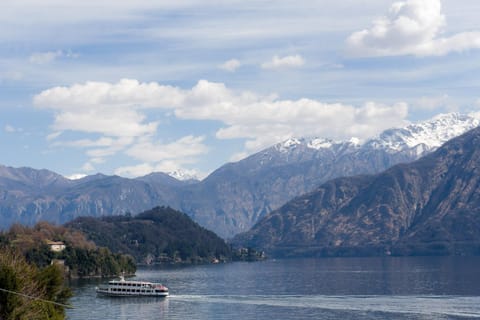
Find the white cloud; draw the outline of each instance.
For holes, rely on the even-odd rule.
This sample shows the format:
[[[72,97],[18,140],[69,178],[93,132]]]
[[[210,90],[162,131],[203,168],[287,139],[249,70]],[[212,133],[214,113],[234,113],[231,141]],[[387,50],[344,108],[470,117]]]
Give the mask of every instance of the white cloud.
[[[134,159],[141,161],[142,163],[138,165],[121,167],[116,169],[115,174],[131,177],[143,176],[152,172],[165,172],[165,173],[178,171],[187,172],[192,175],[199,176],[203,175],[193,170],[185,169],[183,165],[195,163],[197,161],[197,157],[208,153],[208,148],[204,143],[205,136],[196,137],[189,135],[181,138],[173,142],[165,144],[154,142],[148,138],[138,142],[131,146],[125,153]]]
[[[46,139],[47,141],[51,141],[56,139],[61,136],[62,132],[61,131],[57,131],[47,135]]]
[[[155,143],[148,139],[138,142],[130,148],[128,149],[126,153],[133,158],[143,161],[152,163],[168,160],[176,160],[179,164],[191,162],[193,158],[199,155],[206,154],[208,150],[207,146],[203,143],[205,138],[204,136],[197,137],[189,135],[191,136],[186,136],[174,142],[166,144]]]
[[[143,163],[137,165],[131,166],[127,166],[121,167],[116,169],[114,173],[117,175],[127,177],[139,177],[144,176],[156,171],[155,167],[147,163]]]
[[[84,164],[81,169],[85,172],[93,172],[95,169],[94,165],[90,162],[88,162]]]
[[[131,166],[120,167],[115,170],[115,174],[117,175],[129,177],[139,177],[147,175],[153,172],[162,172],[170,174],[175,177],[175,173],[181,173],[190,177],[200,178],[201,179],[207,175],[194,170],[186,169],[180,167],[179,164],[173,161],[163,161],[155,165],[147,163],[142,163],[137,165]],[[179,178],[177,174],[177,178]]]
[[[459,52],[480,47],[480,32],[475,31],[459,33],[449,37],[439,37],[446,23],[445,17],[442,13],[441,0],[408,0],[396,2],[392,5],[388,16],[375,20],[371,28],[355,32],[346,40],[349,53],[355,56],[390,56],[405,55],[428,56],[438,56],[445,55],[451,52]]]
[[[39,64],[39,65],[52,63],[53,62],[61,57],[74,58],[78,57],[78,55],[71,52],[70,51],[66,52],[61,50],[56,50],[58,51],[41,52],[37,52],[32,54],[29,58],[29,62],[33,64]]]
[[[61,51],[55,51],[53,52],[49,52],[33,53],[29,58],[29,62],[35,64],[47,64],[52,62],[63,55]]]
[[[7,124],[6,126],[5,124],[4,131],[7,133],[13,133],[17,132],[17,129],[11,125]]]
[[[213,120],[224,124],[216,133],[217,139],[245,139],[245,154],[251,153],[293,136],[318,136],[336,138],[349,138],[353,136],[365,138],[391,127],[404,125],[408,110],[406,103],[400,103],[390,106],[369,102],[360,107],[338,103],[324,103],[313,99],[282,100],[275,96],[264,96],[249,92],[238,92],[230,89],[223,84],[200,80],[195,86],[188,90],[152,83],[141,83],[135,80],[122,80],[116,84],[93,82],[49,89],[34,97],[37,107],[51,109],[55,112],[53,128],[56,132],[69,130],[79,132],[100,134],[101,138],[95,140],[85,139],[63,142],[51,141],[65,146],[86,148],[91,167],[85,168],[92,170],[94,159],[104,159],[120,152],[155,169],[167,163],[163,168],[194,164],[199,156],[208,152],[204,136],[189,135],[172,142],[166,143],[155,141],[158,123],[147,119],[146,108],[151,115],[155,108],[162,113],[170,109],[178,120]],[[124,168],[129,172],[146,170],[146,166]]]
[[[240,61],[236,59],[232,59],[225,62],[221,65],[219,67],[224,70],[226,71],[233,72],[237,70],[241,65]]]
[[[86,149],[86,154],[90,159],[84,166],[83,170],[89,172],[95,169],[94,164],[105,161],[105,159],[121,152],[127,153],[136,159],[149,156],[149,161],[161,161],[160,151],[170,152],[172,160],[184,156],[192,156],[197,152],[204,152],[199,140],[185,138],[178,143],[165,146],[158,146],[148,143],[157,132],[158,122],[148,120],[143,110],[151,108],[170,109],[182,104],[185,94],[180,89],[168,86],[162,86],[155,83],[141,83],[135,80],[124,79],[115,84],[100,82],[88,82],[84,84],[76,84],[69,87],[56,87],[44,91],[34,97],[34,103],[38,108],[54,110],[54,122],[51,128],[55,131],[46,138],[55,146],[66,146]],[[101,137],[95,140],[83,139],[68,141],[57,141],[63,131],[70,131],[82,133],[97,134]],[[184,146],[186,151],[182,153],[174,148]]]
[[[299,55],[293,55],[282,57],[275,55],[272,59],[272,60],[264,63],[260,66],[264,69],[274,69],[293,68],[300,67],[304,65],[305,64],[305,60]]]
[[[144,108],[158,107],[169,108],[179,104],[183,97],[179,89],[168,86],[162,86],[155,83],[140,83],[135,80],[124,79],[115,84],[100,82],[88,82],[84,84],[77,84],[70,87],[57,87],[43,91],[34,97],[34,104],[40,108],[55,110],[55,120],[52,128],[57,131],[75,131],[95,133],[116,137],[136,137],[156,133],[158,122],[146,122],[146,117],[139,111]]]
[[[422,110],[433,111],[435,110],[444,112],[445,111],[451,112],[458,111],[459,106],[453,102],[453,101],[447,94],[443,94],[445,95],[426,97],[422,97],[415,102],[415,107]]]
[[[216,137],[220,139],[232,139],[243,138],[247,139],[246,146],[249,152],[257,151],[272,144],[292,136],[321,136],[335,138],[348,138],[355,136],[366,138],[383,130],[391,127],[404,125],[409,110],[405,103],[400,103],[390,106],[368,102],[362,108],[338,103],[325,103],[310,99],[288,100],[281,100],[274,96],[259,96],[250,92],[234,92],[222,84],[205,81],[201,81],[189,91],[185,100],[185,105],[175,110],[176,116],[182,119],[215,120],[223,122],[225,126],[217,131]]]

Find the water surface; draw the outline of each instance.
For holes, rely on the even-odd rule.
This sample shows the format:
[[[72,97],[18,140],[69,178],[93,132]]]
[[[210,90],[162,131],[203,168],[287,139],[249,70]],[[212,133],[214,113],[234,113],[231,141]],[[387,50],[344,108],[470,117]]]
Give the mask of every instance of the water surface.
[[[151,268],[138,270],[136,279],[163,283],[169,287],[171,296],[165,299],[157,298],[104,298],[96,296],[94,291],[97,281],[80,282],[74,285],[75,296],[71,301],[75,308],[67,312],[68,319],[264,319],[372,319],[480,319],[480,257],[402,257],[397,258],[339,258],[317,259],[274,260],[252,263],[236,263],[167,269]]]

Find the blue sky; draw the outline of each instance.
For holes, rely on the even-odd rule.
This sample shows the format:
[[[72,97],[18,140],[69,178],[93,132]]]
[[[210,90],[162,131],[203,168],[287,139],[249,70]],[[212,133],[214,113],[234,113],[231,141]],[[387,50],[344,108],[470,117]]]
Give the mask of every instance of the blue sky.
[[[158,171],[187,170],[203,176],[227,162],[235,161],[289,137],[314,136],[342,139],[354,136],[365,139],[388,128],[426,119],[443,112],[476,113],[480,111],[480,27],[478,20],[480,0],[327,1],[251,0],[242,1],[194,0],[177,1],[49,0],[3,0],[0,9],[0,141],[3,151],[0,164],[18,167],[46,168],[67,176],[101,173],[135,177]]]

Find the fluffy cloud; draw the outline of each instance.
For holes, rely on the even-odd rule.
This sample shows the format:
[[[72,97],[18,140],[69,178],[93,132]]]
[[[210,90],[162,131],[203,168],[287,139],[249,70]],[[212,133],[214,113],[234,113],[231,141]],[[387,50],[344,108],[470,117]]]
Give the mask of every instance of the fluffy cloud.
[[[237,70],[241,65],[240,61],[236,59],[232,59],[225,62],[221,65],[219,67],[224,70],[229,72],[233,72]]]
[[[157,120],[165,116],[166,109],[179,120],[213,120],[223,124],[216,131],[216,139],[245,139],[245,155],[261,149],[293,136],[321,136],[335,138],[347,138],[354,136],[365,138],[391,127],[403,125],[409,109],[405,103],[399,103],[390,106],[369,102],[359,107],[337,103],[324,103],[313,99],[282,100],[275,96],[264,96],[249,92],[238,92],[230,89],[223,84],[201,80],[193,87],[187,90],[153,83],[141,83],[135,80],[124,79],[115,84],[93,82],[49,89],[35,96],[34,101],[37,107],[54,110],[54,122],[51,128],[56,132],[50,136],[51,142],[85,149],[91,160],[90,165],[120,152],[144,164],[123,169],[122,172],[142,172],[161,167],[175,169],[173,164],[178,166],[195,163],[197,157],[208,153],[208,148],[205,144],[206,137],[189,135],[169,143],[160,143],[156,137],[158,122],[148,120],[147,115],[155,114]],[[100,134],[101,138],[95,140],[85,139],[63,142],[57,142],[63,131],[71,131]]]
[[[408,0],[396,2],[392,5],[388,15],[374,21],[372,27],[353,33],[347,40],[347,46],[350,54],[357,56],[385,56],[408,55],[424,56],[445,55],[451,52],[459,52],[475,48],[480,48],[480,32],[466,32],[447,37],[439,37],[445,24],[445,17],[442,13],[441,0]]]
[[[51,109],[55,111],[55,120],[52,128],[57,131],[75,131],[95,133],[116,137],[136,137],[156,133],[158,122],[147,122],[145,116],[141,113],[140,109],[159,107],[174,107],[180,103],[183,96],[179,89],[168,86],[162,86],[155,83],[140,83],[135,80],[124,79],[115,84],[100,82],[88,82],[84,84],[77,84],[70,87],[57,87],[43,91],[34,97],[34,104],[40,108]]]
[[[164,144],[162,143],[154,142],[149,139],[139,142],[131,146],[126,152],[128,156],[143,162],[137,165],[118,168],[115,173],[119,175],[136,177],[143,176],[152,172],[171,172],[180,171],[191,176],[205,176],[193,170],[181,169],[186,164],[195,163],[198,156],[208,153],[208,148],[204,143],[205,136],[197,137],[191,135],[179,139],[173,142]]]
[[[176,109],[175,113],[177,117],[182,119],[213,120],[221,121],[225,125],[216,132],[216,137],[220,139],[232,139],[243,138],[248,140],[245,145],[248,152],[256,151],[282,140],[294,136],[319,136],[335,138],[347,138],[354,136],[361,138],[367,138],[387,128],[404,125],[409,110],[405,103],[400,103],[390,106],[369,102],[360,107],[336,103],[324,103],[313,99],[281,100],[274,96],[260,96],[250,92],[236,92],[219,83],[213,83],[206,81],[201,81],[188,92],[185,101],[185,105]]]
[[[143,161],[152,163],[153,162],[157,162],[169,160],[176,160],[180,163],[188,163],[192,161],[192,158],[202,154],[206,154],[208,152],[208,148],[203,143],[205,136],[197,137],[189,135],[169,144],[154,143],[151,140],[141,141],[132,146],[126,153],[133,158]]]
[[[278,69],[291,68],[300,67],[304,65],[305,64],[305,60],[299,55],[294,55],[282,57],[275,55],[272,59],[272,60],[264,63],[260,66],[264,69]]]
[[[141,83],[135,80],[124,79],[114,84],[102,82],[88,82],[84,84],[76,84],[69,87],[56,87],[44,91],[34,97],[34,103],[38,108],[52,110],[54,114],[54,122],[51,127],[55,131],[47,137],[54,146],[66,146],[86,149],[86,154],[90,159],[84,166],[83,170],[90,171],[95,170],[95,164],[103,162],[106,158],[122,152],[131,155],[133,150],[137,151],[132,158],[137,158],[141,154],[139,146],[147,148],[142,152],[147,152],[152,163],[164,161],[165,156],[159,153],[153,154],[153,145],[148,145],[155,135],[159,124],[155,121],[149,121],[143,110],[152,108],[171,109],[183,104],[186,95],[180,89],[168,86],[162,86],[156,83]],[[191,157],[201,142],[185,139],[179,141],[179,147],[175,149],[176,143],[169,144],[170,159],[177,159],[180,164],[186,155],[182,153],[175,153],[182,148],[189,150]],[[79,133],[96,134],[100,136],[98,140],[84,139],[69,141],[58,141],[65,131],[71,131]],[[187,143],[192,142],[193,146]]]
[[[369,102],[360,107],[340,104],[326,104],[314,100],[303,99],[295,101],[273,101],[268,107],[268,112],[260,112],[259,118],[266,119],[262,121],[247,121],[236,121],[229,126],[221,129],[217,133],[217,138],[223,139],[246,138],[245,146],[248,154],[290,137],[315,136],[343,139],[353,137],[366,138],[376,134],[390,127],[401,126],[405,124],[405,119],[408,114],[408,106],[404,103],[400,103],[390,106]],[[252,104],[247,108],[251,118],[255,117],[256,113],[262,106],[257,104]]]

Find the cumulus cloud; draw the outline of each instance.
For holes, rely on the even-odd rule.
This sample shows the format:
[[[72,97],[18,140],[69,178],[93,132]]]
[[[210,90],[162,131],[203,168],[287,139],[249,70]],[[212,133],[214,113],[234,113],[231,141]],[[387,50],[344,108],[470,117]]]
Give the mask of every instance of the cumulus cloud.
[[[237,70],[241,65],[240,61],[236,59],[232,59],[225,62],[219,66],[221,69],[229,72],[233,72]]]
[[[459,52],[480,47],[480,32],[476,31],[460,33],[447,37],[440,36],[446,24],[446,20],[442,12],[441,0],[407,0],[396,2],[392,5],[388,15],[373,21],[372,28],[354,32],[347,40],[347,47],[350,54],[357,56],[388,56],[405,55],[428,56],[438,56],[445,55],[451,52]]]
[[[55,110],[55,120],[52,128],[57,131],[75,131],[95,133],[116,137],[136,137],[156,133],[158,122],[147,122],[145,115],[139,110],[155,107],[173,107],[179,104],[179,100],[183,97],[179,89],[168,86],[162,86],[155,83],[141,83],[135,80],[124,79],[115,84],[100,82],[88,82],[84,84],[76,84],[70,87],[56,87],[44,91],[34,97],[34,104],[40,108]]]
[[[133,158],[147,162],[158,162],[168,160],[176,160],[180,163],[190,163],[194,157],[207,153],[208,149],[204,143],[203,144],[205,137],[201,136],[197,137],[189,135],[171,143],[166,144],[156,143],[150,140],[140,141],[127,150],[127,154]]]
[[[361,138],[366,138],[390,127],[404,125],[408,112],[408,106],[404,103],[398,103],[390,106],[369,102],[360,107],[336,103],[324,103],[313,99],[282,100],[275,96],[265,96],[257,95],[251,92],[236,92],[219,83],[201,81],[186,94],[185,105],[174,110],[176,115],[180,119],[213,120],[221,121],[225,125],[216,132],[217,139],[232,139],[243,138],[247,139],[245,146],[249,152],[256,151],[282,140],[294,136],[319,136],[335,138],[347,138],[354,136]]]
[[[305,63],[305,61],[302,56],[298,55],[293,55],[282,57],[275,55],[271,60],[262,64],[261,67],[264,69],[275,69],[294,68],[303,66]]]
[[[200,80],[196,85],[189,89],[161,85],[157,83],[141,83],[135,80],[124,79],[115,84],[96,82],[89,82],[68,87],[58,87],[46,90],[33,98],[37,107],[52,110],[54,114],[53,131],[51,143],[72,147],[85,148],[91,160],[89,164],[93,167],[94,161],[102,160],[120,152],[141,163],[141,165],[124,168],[118,172],[140,172],[144,173],[152,168],[169,168],[175,170],[182,166],[195,163],[198,157],[208,152],[205,136],[188,135],[175,141],[165,143],[156,137],[159,122],[149,120],[147,115],[155,114],[157,120],[163,116],[166,110],[180,121],[185,120],[213,120],[221,124],[214,135],[218,139],[245,139],[244,156],[251,153],[293,136],[318,136],[334,138],[349,138],[353,136],[365,138],[391,127],[404,125],[409,110],[405,103],[386,105],[370,102],[357,106],[338,103],[326,103],[311,99],[283,100],[274,95],[259,95],[253,92],[232,90],[223,84]],[[67,130],[91,134],[96,133],[102,137],[98,139],[83,139],[59,142],[59,133]]]
[[[158,151],[155,155],[152,151],[164,146],[156,146],[149,142],[156,134],[159,125],[157,121],[148,121],[144,110],[154,108],[169,110],[173,109],[182,104],[186,94],[180,89],[155,83],[141,83],[135,80],[124,79],[114,84],[102,82],[88,82],[84,84],[76,84],[69,87],[56,87],[43,91],[34,97],[34,103],[36,107],[54,111],[54,121],[50,128],[55,131],[46,138],[55,146],[65,146],[86,149],[86,154],[90,159],[83,167],[84,171],[95,171],[95,164],[103,162],[107,158],[122,152],[137,159],[145,153],[150,156],[148,160],[154,163],[165,159]],[[191,157],[195,151],[204,152],[198,139],[184,139],[177,142],[181,145],[175,150],[176,142],[166,146],[171,159],[178,159],[180,164],[185,154],[176,152],[182,148],[187,149]],[[65,141],[58,141],[64,131],[100,135],[99,140],[84,139]],[[139,146],[151,149],[140,150]]]

